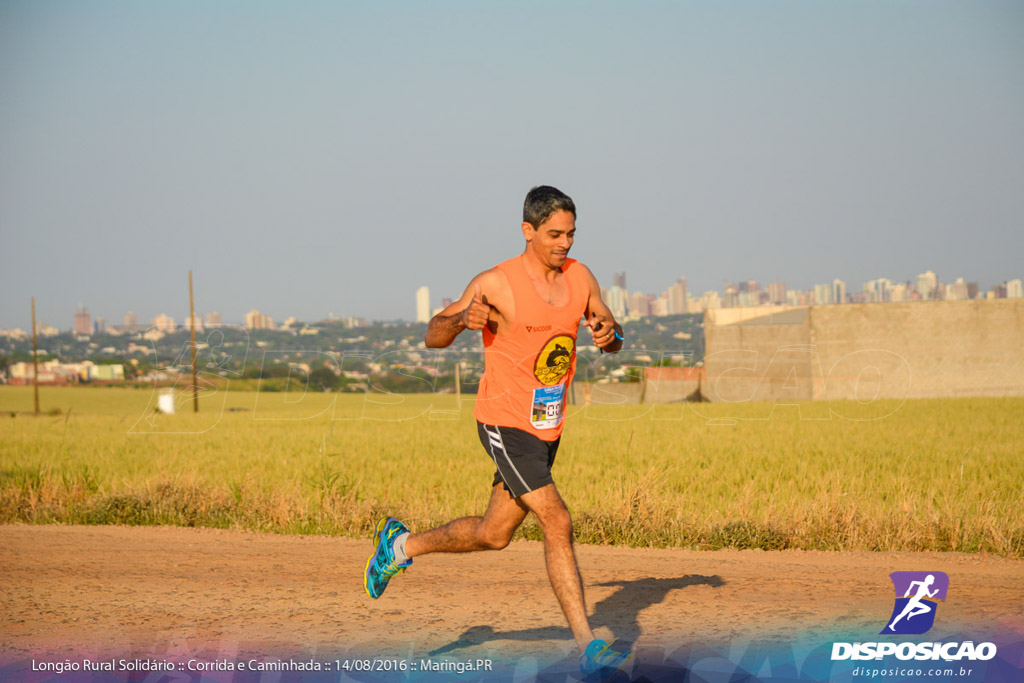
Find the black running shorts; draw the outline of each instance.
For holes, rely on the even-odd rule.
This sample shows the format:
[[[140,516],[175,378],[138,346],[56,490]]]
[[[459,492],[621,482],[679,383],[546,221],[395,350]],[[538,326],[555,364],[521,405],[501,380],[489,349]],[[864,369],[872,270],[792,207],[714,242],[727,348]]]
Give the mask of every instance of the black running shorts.
[[[517,497],[553,482],[551,470],[559,444],[560,439],[550,442],[541,440],[532,434],[516,428],[485,425],[478,422],[478,431],[481,442],[497,467],[492,486],[502,482],[512,497]]]

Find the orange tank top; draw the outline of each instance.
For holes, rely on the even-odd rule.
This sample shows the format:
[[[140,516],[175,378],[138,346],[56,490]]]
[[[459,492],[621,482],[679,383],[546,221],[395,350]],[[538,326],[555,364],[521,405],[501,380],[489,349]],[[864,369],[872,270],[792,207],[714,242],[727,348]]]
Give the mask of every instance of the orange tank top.
[[[573,259],[567,259],[562,268],[570,294],[569,303],[559,307],[552,306],[539,295],[522,262],[519,255],[495,266],[506,275],[514,298],[515,316],[510,328],[500,336],[483,327],[485,371],[480,381],[473,417],[484,424],[518,428],[533,434],[543,441],[555,441],[562,432],[567,390],[575,372],[577,332],[589,300],[589,285],[583,267]]]

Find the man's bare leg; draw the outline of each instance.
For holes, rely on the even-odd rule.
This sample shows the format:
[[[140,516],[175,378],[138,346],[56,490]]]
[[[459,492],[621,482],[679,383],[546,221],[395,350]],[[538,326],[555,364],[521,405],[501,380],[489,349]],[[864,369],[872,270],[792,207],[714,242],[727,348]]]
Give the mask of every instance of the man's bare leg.
[[[502,485],[498,484],[493,487],[489,505],[483,517],[477,516],[459,518],[443,526],[420,533],[413,533],[406,539],[405,552],[410,557],[436,552],[465,552],[500,549],[506,547],[517,529],[526,517],[529,509],[517,499],[513,499]]]
[[[543,531],[546,564],[551,584],[579,648],[582,653],[594,637],[586,613],[583,586],[573,548],[573,537],[571,517],[554,484],[549,484],[523,495],[520,499],[537,518]]]
[[[446,525],[424,532],[411,534],[406,541],[405,552],[410,557],[436,552],[467,552],[481,550],[505,548],[529,511],[535,514],[544,534],[545,557],[550,582],[581,652],[594,638],[586,614],[582,582],[573,550],[571,516],[553,483],[514,499],[510,498],[508,493],[501,484],[493,487],[490,503],[484,516],[466,517],[455,520]]]

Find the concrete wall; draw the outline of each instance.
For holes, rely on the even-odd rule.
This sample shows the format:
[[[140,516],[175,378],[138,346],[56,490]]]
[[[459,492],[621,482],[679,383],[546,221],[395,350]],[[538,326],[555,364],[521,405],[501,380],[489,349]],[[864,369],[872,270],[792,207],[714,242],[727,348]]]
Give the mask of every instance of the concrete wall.
[[[1024,396],[1024,299],[836,305],[766,310],[761,316],[751,314],[759,309],[708,311],[705,318],[707,380],[701,391],[710,401],[798,401],[816,399],[855,399],[866,402],[879,398],[982,396]]]
[[[571,396],[570,403],[582,405],[589,399],[590,405],[611,405],[660,404],[680,402],[694,394],[698,388],[698,381],[662,380],[653,381],[643,380],[638,382],[624,383],[606,383],[606,384],[575,382]]]

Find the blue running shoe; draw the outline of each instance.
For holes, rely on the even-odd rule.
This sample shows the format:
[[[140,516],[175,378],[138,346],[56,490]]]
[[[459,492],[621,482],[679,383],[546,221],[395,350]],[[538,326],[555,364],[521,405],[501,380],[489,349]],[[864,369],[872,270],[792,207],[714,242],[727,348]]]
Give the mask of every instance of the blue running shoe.
[[[585,680],[589,681],[594,680],[603,681],[617,673],[628,677],[624,669],[630,658],[630,654],[612,650],[606,640],[596,639],[589,643],[584,652],[580,657],[580,668]]]
[[[374,553],[368,558],[364,575],[364,587],[368,595],[375,599],[380,597],[385,590],[391,578],[412,564],[412,558],[400,565],[396,562],[393,551],[394,538],[400,534],[409,532],[408,528],[401,522],[394,518],[381,519],[377,525],[373,539],[375,546]]]

